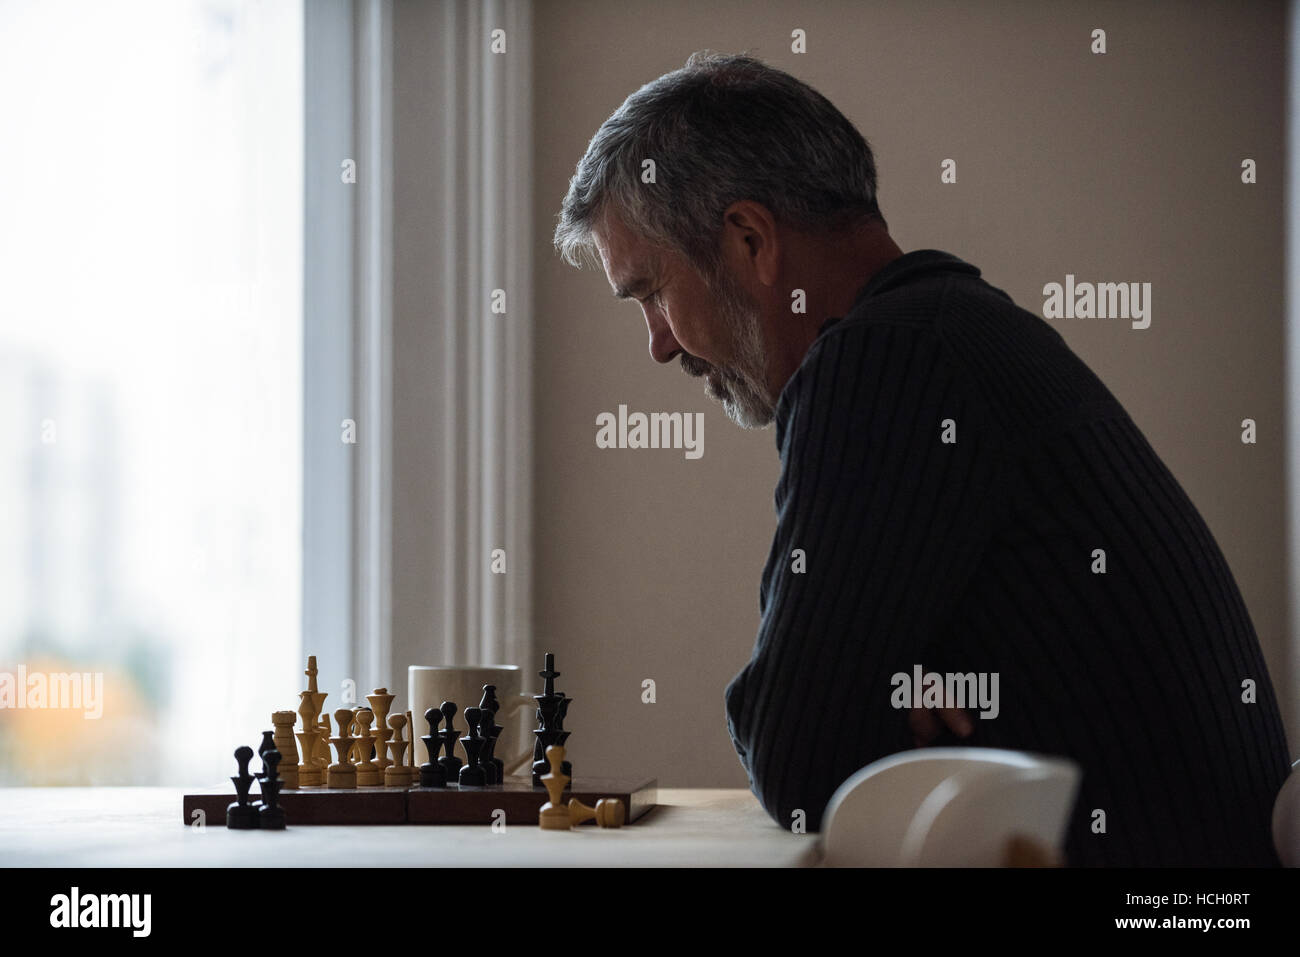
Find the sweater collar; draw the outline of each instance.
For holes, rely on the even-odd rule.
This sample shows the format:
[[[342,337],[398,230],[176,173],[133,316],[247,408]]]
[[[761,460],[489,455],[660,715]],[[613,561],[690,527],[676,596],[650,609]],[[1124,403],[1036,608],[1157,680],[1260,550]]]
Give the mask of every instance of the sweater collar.
[[[933,249],[919,249],[899,256],[871,275],[861,288],[846,315],[854,314],[867,299],[926,274],[947,271],[979,276],[980,269],[947,252]],[[778,399],[775,417],[775,436],[778,452],[783,447],[785,431],[790,411],[789,382]],[[829,317],[818,330],[818,338],[843,317]]]
[[[921,249],[906,253],[891,261],[872,275],[861,288],[847,314],[855,313],[865,300],[924,274],[947,271],[979,276],[981,271],[975,266],[947,252],[935,249]],[[818,331],[818,336],[842,317],[828,318]]]

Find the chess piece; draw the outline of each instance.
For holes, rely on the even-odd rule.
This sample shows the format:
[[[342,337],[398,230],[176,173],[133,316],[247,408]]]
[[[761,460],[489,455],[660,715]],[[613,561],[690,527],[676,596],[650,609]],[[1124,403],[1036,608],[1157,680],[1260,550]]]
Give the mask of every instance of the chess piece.
[[[489,684],[483,686],[483,696],[479,706],[485,717],[481,719],[484,734],[485,744],[480,759],[489,785],[504,783],[505,773],[503,760],[494,756],[494,750],[500,733],[504,730],[502,726],[496,725],[494,719],[500,705],[495,693],[495,686]]]
[[[567,805],[571,823],[577,825],[594,819],[600,827],[611,828],[620,828],[625,820],[625,810],[622,800],[615,798],[603,798],[598,800],[594,808],[584,804],[577,797],[572,797]]]
[[[260,781],[266,770],[265,756],[267,752],[275,749],[275,744],[273,738],[274,731],[264,731],[262,740],[257,749],[257,754],[262,764],[262,772],[255,776]],[[255,807],[260,807],[260,800],[253,802]]]
[[[446,728],[440,732],[446,754],[438,760],[444,769],[446,780],[449,784],[458,781],[461,762],[459,758],[455,753],[455,747],[457,740],[457,733],[453,721],[457,708],[454,702],[444,701],[439,709],[446,723]]]
[[[371,726],[375,716],[371,709],[359,709],[357,715],[357,723],[360,730],[355,752],[361,756],[356,766],[356,782],[359,787],[378,786],[383,784],[382,771],[372,760],[375,739],[371,731]]]
[[[415,732],[416,728],[411,711],[407,709],[405,713],[408,738],[407,762],[405,767],[408,786],[417,786],[419,778],[419,771],[416,761],[416,737]]]
[[[314,694],[318,694],[317,677],[318,673],[316,656],[312,655],[308,657],[307,667],[304,673],[308,678],[308,686],[307,693]]]
[[[386,688],[376,688],[366,699],[370,706],[375,718],[375,736],[376,762],[381,772],[385,771],[389,764],[387,744],[393,732],[388,723],[388,713],[395,696],[389,693]]]
[[[271,748],[263,754],[263,773],[258,776],[262,796],[258,812],[258,827],[265,829],[284,829],[286,825],[285,813],[278,803],[278,798],[282,783],[278,775],[278,766],[281,760],[281,755],[277,749]]]
[[[479,762],[481,751],[484,743],[479,728],[482,712],[477,707],[467,707],[464,713],[468,728],[468,735],[460,739],[467,758],[467,764],[459,771],[458,782],[461,787],[482,787],[486,785],[486,776]]]
[[[300,693],[301,702],[298,711],[303,723],[303,730],[294,734],[300,746],[301,760],[298,769],[298,787],[320,786],[324,782],[315,758],[319,742],[319,736],[316,730],[316,714],[313,708],[313,695],[305,691]]]
[[[319,741],[319,737],[315,730],[295,732],[295,736],[300,744],[302,760],[298,767],[298,786],[302,788],[316,786],[320,786],[323,782],[320,770],[315,761],[314,754]]]
[[[354,789],[358,786],[356,769],[349,760],[350,754],[356,742],[347,732],[352,720],[351,710],[342,707],[335,712],[335,718],[338,723],[339,735],[330,740],[337,750],[337,762],[329,766],[327,772],[327,788]]]
[[[358,718],[360,710],[362,710],[359,706],[355,706],[350,709],[351,715],[348,732],[349,737],[360,739],[360,726]],[[361,758],[359,740],[350,754],[350,762],[355,765],[359,763]]]
[[[322,714],[318,723],[318,733],[321,743],[317,751],[317,760],[324,774],[327,770],[329,765],[329,748],[332,736],[332,732],[329,714]]]
[[[391,753],[391,761],[384,771],[384,785],[388,787],[402,787],[408,785],[408,779],[402,759],[406,743],[402,735],[402,729],[406,723],[405,714],[399,713],[389,717],[388,722],[393,734],[393,740],[387,743]]]
[[[237,801],[228,805],[226,817],[227,827],[231,829],[252,829],[257,827],[257,811],[249,801],[249,791],[255,776],[248,772],[248,766],[254,754],[253,749],[245,745],[237,748],[234,753],[238,766],[239,774],[231,777],[237,793]]]
[[[428,755],[428,762],[420,766],[420,787],[446,787],[446,772],[437,759],[441,750],[441,737],[438,728],[441,718],[441,711],[429,707],[424,715],[430,733],[421,737]]]
[[[563,722],[567,714],[568,707],[571,703],[572,699],[557,693],[559,700],[553,727],[558,734],[555,743],[567,749],[567,740],[572,732],[563,728]],[[565,761],[563,767],[565,773],[572,776],[572,769],[569,762]]]
[[[497,785],[503,783],[503,763],[493,755],[497,739],[503,728],[494,724],[492,713],[489,709],[480,709],[480,736],[483,742],[479,759],[480,765],[483,769],[487,785]]]
[[[299,693],[300,701],[298,712],[302,719],[302,731],[296,734],[301,748],[302,758],[298,770],[298,787],[319,786],[325,783],[324,765],[328,765],[328,744],[321,745],[319,729],[319,719],[327,694],[318,692],[316,656],[309,656],[305,674],[308,679],[308,689]]]
[[[284,789],[297,789],[299,776],[298,757],[293,728],[295,721],[295,711],[274,711],[271,716],[274,728],[274,743],[276,750],[280,752],[282,767],[279,772]]]
[[[563,719],[572,700],[554,690],[554,679],[562,674],[554,669],[554,654],[547,652],[544,657],[544,668],[538,675],[544,679],[544,689],[542,694],[532,696],[537,702],[537,717],[541,726],[535,731],[534,761],[532,767],[533,786],[540,785],[549,765],[545,759],[546,749],[553,745],[563,747],[570,733],[563,728]],[[566,760],[562,766],[562,772],[572,778],[572,767]]]
[[[549,772],[540,778],[548,793],[549,800],[543,804],[539,810],[539,826],[544,829],[570,829],[571,825],[570,812],[561,802],[563,792],[570,779],[562,773],[564,747],[553,745],[547,748],[546,755],[550,768]]]

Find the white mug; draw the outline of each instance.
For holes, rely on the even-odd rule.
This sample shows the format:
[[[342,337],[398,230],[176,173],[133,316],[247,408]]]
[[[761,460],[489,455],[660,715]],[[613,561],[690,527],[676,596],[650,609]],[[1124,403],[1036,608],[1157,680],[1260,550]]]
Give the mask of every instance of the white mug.
[[[533,716],[537,703],[531,695],[521,691],[522,671],[517,665],[413,665],[408,667],[408,699],[418,732],[411,739],[419,744],[417,767],[427,759],[421,737],[428,734],[428,725],[423,716],[428,708],[438,709],[444,701],[455,702],[457,709],[453,722],[460,738],[469,732],[463,716],[467,707],[477,707],[482,699],[484,685],[494,685],[500,706],[496,723],[502,727],[493,755],[503,760],[506,774],[512,774],[523,765],[531,766],[534,743],[531,735],[521,735],[520,712]],[[456,749],[457,756],[465,760],[459,744]]]

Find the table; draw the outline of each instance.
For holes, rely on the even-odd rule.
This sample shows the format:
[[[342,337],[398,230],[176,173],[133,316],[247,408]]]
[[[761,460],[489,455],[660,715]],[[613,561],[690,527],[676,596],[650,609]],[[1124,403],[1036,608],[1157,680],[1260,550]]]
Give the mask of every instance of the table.
[[[229,831],[223,826],[187,827],[181,821],[182,788],[94,788],[0,788],[0,866],[39,867],[338,867],[342,864],[373,867],[471,866],[794,867],[818,865],[821,857],[817,834],[791,834],[771,820],[748,789],[658,788],[658,805],[634,824],[616,830],[584,825],[567,832],[544,831],[535,825],[508,824],[502,833],[483,825],[315,826],[290,827],[283,832]]]

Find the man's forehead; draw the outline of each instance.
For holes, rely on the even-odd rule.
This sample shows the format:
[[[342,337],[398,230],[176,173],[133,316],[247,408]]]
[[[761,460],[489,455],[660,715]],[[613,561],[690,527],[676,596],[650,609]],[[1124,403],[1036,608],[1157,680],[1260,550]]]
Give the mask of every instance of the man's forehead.
[[[619,224],[607,219],[593,230],[593,237],[607,276],[616,297],[620,299],[639,296],[643,292],[650,291],[646,287],[653,282],[662,262],[661,257],[651,245]]]

